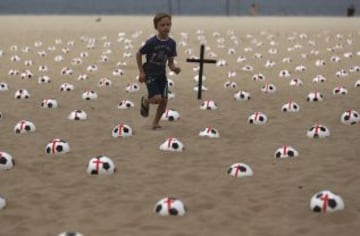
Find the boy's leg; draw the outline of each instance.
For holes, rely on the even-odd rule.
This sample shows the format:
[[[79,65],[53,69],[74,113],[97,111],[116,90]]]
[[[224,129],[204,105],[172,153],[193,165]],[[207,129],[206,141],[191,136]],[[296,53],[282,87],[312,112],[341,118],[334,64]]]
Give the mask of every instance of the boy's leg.
[[[154,129],[161,128],[161,125],[160,127],[159,122],[163,113],[165,112],[167,105],[167,103],[168,99],[166,98],[162,98],[157,108],[156,113],[154,117],[153,123],[153,127],[152,128]]]

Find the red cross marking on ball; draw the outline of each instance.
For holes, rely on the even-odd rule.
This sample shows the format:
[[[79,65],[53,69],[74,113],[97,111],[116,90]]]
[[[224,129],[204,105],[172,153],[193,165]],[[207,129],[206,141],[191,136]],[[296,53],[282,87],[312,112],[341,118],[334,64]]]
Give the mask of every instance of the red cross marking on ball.
[[[98,173],[99,171],[100,164],[105,163],[101,161],[99,157],[97,157],[95,161],[94,159],[92,162],[93,163],[96,165],[95,168]]]
[[[170,213],[171,205],[173,201],[171,198],[168,198],[163,202],[167,204],[167,208]]]
[[[59,141],[61,140],[55,139],[52,141],[51,149],[52,153],[55,153],[56,148],[56,144],[61,142]]]
[[[327,207],[329,199],[329,195],[327,194],[325,194],[320,198],[323,202],[322,209],[325,213],[327,211]]]

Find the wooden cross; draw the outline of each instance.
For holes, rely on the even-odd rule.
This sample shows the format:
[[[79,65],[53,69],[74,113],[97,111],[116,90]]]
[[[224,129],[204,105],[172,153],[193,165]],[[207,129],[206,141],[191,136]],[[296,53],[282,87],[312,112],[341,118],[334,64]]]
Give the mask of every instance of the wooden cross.
[[[204,44],[201,44],[200,51],[200,58],[198,59],[190,59],[192,58],[185,60],[188,62],[194,62],[199,63],[199,74],[198,81],[199,79],[198,86],[198,97],[199,101],[201,99],[202,91],[202,84],[203,68],[203,64],[206,63],[212,63],[212,64],[216,63],[216,60],[210,59],[204,59]]]

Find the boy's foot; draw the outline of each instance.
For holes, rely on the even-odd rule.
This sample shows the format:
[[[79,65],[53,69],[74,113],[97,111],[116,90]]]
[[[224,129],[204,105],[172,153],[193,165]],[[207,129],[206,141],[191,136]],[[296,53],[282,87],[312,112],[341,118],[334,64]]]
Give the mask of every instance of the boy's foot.
[[[145,105],[144,102],[144,96],[141,97],[141,101],[140,114],[144,117],[148,117],[149,113],[149,105]]]
[[[160,125],[153,125],[152,129],[154,130],[162,128]]]

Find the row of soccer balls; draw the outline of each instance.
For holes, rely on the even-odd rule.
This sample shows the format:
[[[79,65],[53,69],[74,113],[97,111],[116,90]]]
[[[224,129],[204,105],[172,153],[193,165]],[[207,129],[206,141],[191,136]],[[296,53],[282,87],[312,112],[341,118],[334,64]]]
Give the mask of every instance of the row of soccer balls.
[[[310,202],[310,208],[313,212],[322,213],[332,213],[337,211],[344,210],[345,206],[344,202],[341,196],[334,193],[328,190],[323,190],[316,193],[311,197]],[[186,214],[187,208],[184,203],[180,200],[176,198],[172,197],[165,197],[157,202],[154,207],[152,211],[162,216],[182,216]],[[0,210],[5,208],[7,203],[5,198],[0,196]],[[61,236],[66,236],[83,235],[79,233],[74,233],[64,232],[58,235]]]

